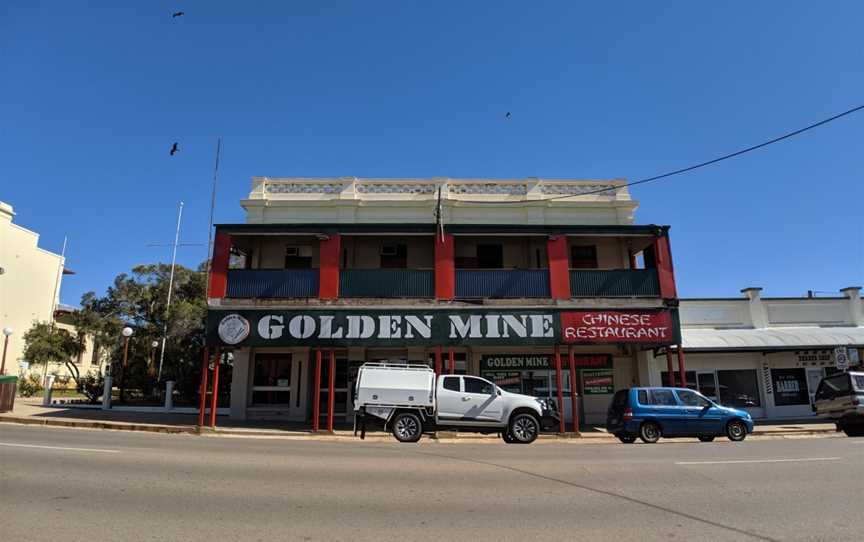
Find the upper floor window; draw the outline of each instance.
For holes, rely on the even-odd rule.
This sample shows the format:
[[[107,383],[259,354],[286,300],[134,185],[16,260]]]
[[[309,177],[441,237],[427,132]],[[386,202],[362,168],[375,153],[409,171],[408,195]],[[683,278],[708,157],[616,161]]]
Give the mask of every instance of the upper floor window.
[[[504,267],[503,262],[503,246],[500,244],[477,244],[477,267],[481,269],[500,269]]]
[[[598,268],[597,251],[597,247],[594,245],[575,245],[571,247],[571,268],[578,269],[594,269]]]
[[[290,269],[300,269],[311,268],[312,260],[312,246],[302,246],[286,245],[285,268]]]
[[[407,245],[403,244],[385,244],[381,246],[380,255],[380,268],[407,268]]]

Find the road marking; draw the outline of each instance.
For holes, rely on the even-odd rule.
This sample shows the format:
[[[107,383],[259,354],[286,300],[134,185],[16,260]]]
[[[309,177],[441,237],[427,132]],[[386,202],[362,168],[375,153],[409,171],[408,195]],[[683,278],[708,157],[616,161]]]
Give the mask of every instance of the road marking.
[[[800,458],[778,459],[748,460],[736,460],[714,461],[691,461],[675,462],[676,465],[704,465],[727,464],[743,464],[774,463],[803,462],[832,461],[843,459],[840,457],[819,457],[815,458]]]
[[[58,450],[67,451],[94,452],[105,453],[119,453],[119,450],[100,449],[88,448],[62,447],[38,445],[11,443],[4,443],[0,442],[0,446],[15,447]]]

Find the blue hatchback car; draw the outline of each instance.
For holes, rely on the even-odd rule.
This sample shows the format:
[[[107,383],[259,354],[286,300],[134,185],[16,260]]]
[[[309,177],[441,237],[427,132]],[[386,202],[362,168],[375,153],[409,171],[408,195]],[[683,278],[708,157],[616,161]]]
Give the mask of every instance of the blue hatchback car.
[[[753,429],[753,419],[747,411],[719,406],[694,390],[682,388],[654,387],[650,388],[633,388],[617,391],[607,412],[607,430],[625,443],[633,443],[638,436],[644,443],[656,443],[661,437],[695,437],[704,442],[712,442],[716,436],[725,436],[734,441],[742,441]]]

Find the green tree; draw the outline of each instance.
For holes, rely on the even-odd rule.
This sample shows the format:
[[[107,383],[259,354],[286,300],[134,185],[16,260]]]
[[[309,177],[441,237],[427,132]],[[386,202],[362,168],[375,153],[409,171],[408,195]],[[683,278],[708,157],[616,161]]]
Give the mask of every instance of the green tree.
[[[80,334],[74,334],[64,329],[59,328],[48,322],[34,322],[33,326],[22,336],[25,342],[24,357],[34,365],[41,365],[52,361],[64,363],[77,382],[78,378],[78,372],[73,360],[79,356],[84,349],[84,341],[79,338]]]

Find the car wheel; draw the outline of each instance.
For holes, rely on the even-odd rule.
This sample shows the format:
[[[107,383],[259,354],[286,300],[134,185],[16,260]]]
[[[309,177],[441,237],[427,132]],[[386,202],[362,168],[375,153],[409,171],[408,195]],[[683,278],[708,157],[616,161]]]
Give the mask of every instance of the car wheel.
[[[510,435],[509,430],[506,430],[501,433],[502,440],[506,443],[511,444],[516,442],[514,438]]]
[[[648,421],[643,423],[640,428],[639,437],[645,443],[652,444],[658,442],[662,434],[660,426],[655,422]]]
[[[746,437],[747,434],[746,427],[741,421],[737,420],[733,420],[727,424],[726,430],[726,434],[729,440],[736,442],[743,441]]]
[[[617,437],[621,442],[626,444],[630,444],[634,443],[636,439],[636,435],[618,435]]]
[[[702,435],[697,438],[702,442],[712,442],[715,440],[715,436],[703,435]]]
[[[844,425],[843,430],[845,434],[849,437],[860,437],[864,436],[864,424],[860,425]]]
[[[527,413],[519,413],[511,418],[508,428],[508,433],[512,437],[516,443],[527,444],[536,440],[540,430],[540,423],[536,417]]]
[[[404,412],[397,415],[392,422],[392,433],[397,440],[404,443],[418,442],[422,434],[422,421],[418,415],[410,412]]]

